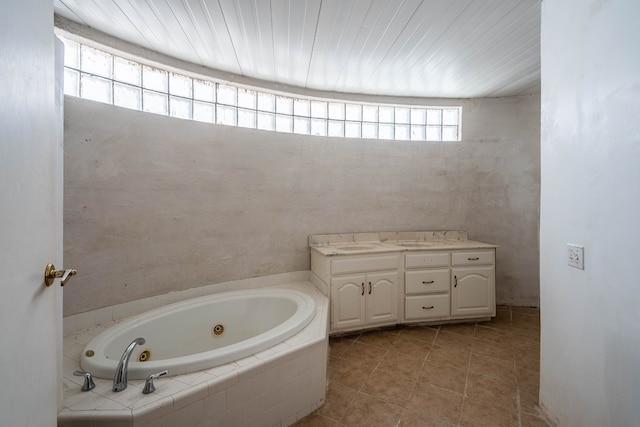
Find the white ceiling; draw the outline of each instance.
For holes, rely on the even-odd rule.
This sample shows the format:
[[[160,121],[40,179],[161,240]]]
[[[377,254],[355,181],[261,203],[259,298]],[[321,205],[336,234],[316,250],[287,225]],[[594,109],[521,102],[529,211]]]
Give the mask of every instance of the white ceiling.
[[[54,0],[55,14],[132,43],[180,59],[211,68],[248,77],[312,89],[363,94],[459,98],[522,95],[540,92],[540,16],[541,0]]]

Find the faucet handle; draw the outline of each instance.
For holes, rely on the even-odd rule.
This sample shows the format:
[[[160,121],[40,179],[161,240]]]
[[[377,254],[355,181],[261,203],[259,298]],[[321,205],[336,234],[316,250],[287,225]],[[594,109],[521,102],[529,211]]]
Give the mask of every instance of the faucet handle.
[[[161,376],[167,375],[169,371],[165,370],[160,372],[154,373],[148,376],[146,380],[145,385],[142,392],[144,394],[148,394],[152,393],[156,389],[154,385],[153,380],[154,379]]]
[[[81,389],[83,391],[89,391],[95,388],[96,386],[93,380],[92,375],[90,372],[80,371],[77,371],[73,372],[74,377],[75,376],[84,376],[85,380],[83,385]]]

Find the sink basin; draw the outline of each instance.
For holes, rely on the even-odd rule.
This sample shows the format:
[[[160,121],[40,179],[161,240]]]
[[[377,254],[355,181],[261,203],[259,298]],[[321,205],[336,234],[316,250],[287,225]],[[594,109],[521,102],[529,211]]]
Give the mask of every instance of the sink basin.
[[[370,245],[350,245],[346,246],[341,246],[336,249],[347,251],[366,250],[368,250],[376,248],[376,246]]]

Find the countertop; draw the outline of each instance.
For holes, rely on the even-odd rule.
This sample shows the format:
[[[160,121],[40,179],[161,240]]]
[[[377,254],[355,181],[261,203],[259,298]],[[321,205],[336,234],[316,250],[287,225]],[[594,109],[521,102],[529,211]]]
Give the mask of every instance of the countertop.
[[[498,246],[494,244],[468,240],[465,231],[422,231],[418,232],[399,232],[361,233],[309,236],[309,248],[327,256],[357,255],[394,252],[415,251],[482,249],[497,248]]]

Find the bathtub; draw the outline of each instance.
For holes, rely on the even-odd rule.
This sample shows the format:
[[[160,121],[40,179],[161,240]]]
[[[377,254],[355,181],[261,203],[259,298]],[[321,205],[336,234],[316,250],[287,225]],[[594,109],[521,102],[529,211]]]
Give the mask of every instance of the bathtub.
[[[136,337],[143,337],[146,341],[144,345],[135,347],[129,363],[128,379],[143,379],[151,374],[168,369],[170,375],[184,374],[218,366],[253,355],[290,338],[306,327],[316,314],[315,300],[306,293],[288,289],[255,289],[222,293],[187,300],[149,311],[119,323],[99,334],[88,343],[82,352],[80,362],[82,369],[100,378],[111,379],[124,350]]]

